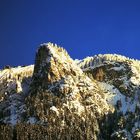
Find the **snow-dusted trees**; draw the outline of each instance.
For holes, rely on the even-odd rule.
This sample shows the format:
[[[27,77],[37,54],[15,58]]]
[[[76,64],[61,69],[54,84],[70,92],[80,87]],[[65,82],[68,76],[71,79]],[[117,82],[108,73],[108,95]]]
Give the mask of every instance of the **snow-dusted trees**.
[[[116,62],[121,62],[134,63],[132,64],[139,68],[140,71],[140,61],[138,60],[131,59],[127,57],[121,55],[113,54],[98,54],[100,55],[96,55],[92,57],[87,57],[78,63],[79,66],[83,69],[91,67],[94,67],[104,64],[104,63],[109,61],[110,63],[110,61],[115,63]]]

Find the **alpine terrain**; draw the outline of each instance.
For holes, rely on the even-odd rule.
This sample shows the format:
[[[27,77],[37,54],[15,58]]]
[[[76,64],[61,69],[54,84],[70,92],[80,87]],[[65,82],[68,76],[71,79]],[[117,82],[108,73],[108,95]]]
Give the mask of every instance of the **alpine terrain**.
[[[13,68],[6,65],[0,72],[0,140],[140,140],[140,61],[128,58],[124,56],[113,54],[96,55],[92,57],[87,57],[82,60],[73,60],[68,54],[66,50],[52,43],[47,43],[45,44],[41,44],[36,53],[35,64],[28,66],[21,66]]]

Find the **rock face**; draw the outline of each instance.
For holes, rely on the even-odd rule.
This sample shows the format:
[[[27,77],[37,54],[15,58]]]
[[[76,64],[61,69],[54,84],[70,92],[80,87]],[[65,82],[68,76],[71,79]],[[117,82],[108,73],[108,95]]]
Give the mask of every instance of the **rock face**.
[[[139,114],[140,108],[140,61],[131,59],[118,55],[113,55],[109,54],[105,55],[100,55],[92,57],[88,57],[82,60],[74,61],[63,48],[60,47],[51,43],[47,43],[40,46],[36,53],[35,64],[30,66],[13,68],[7,67],[3,70],[0,71],[0,139],[5,140],[35,140],[33,139],[42,140],[78,140],[136,140],[140,139],[140,118]]]
[[[105,93],[105,97],[108,103],[108,104],[112,104],[115,108],[115,111],[113,115],[113,120],[112,126],[113,130],[111,135],[111,139],[121,139],[119,140],[126,139],[140,139],[140,134],[138,137],[138,134],[140,130],[140,117],[139,113],[140,109],[140,61],[127,58],[119,55],[114,55],[109,54],[105,55],[100,55],[86,58],[78,63],[78,64],[90,79],[96,79],[101,90]]]
[[[0,122],[2,123],[11,124],[15,125],[17,122],[22,120],[22,112],[24,115],[24,111],[25,105],[24,101],[26,97],[28,92],[31,79],[33,72],[33,65],[25,67],[10,68],[0,71]]]
[[[38,118],[39,123],[43,123],[47,125],[48,129],[50,133],[53,140],[56,134],[57,139],[99,139],[102,137],[100,131],[99,120],[103,118],[104,114],[109,112],[110,110],[109,106],[103,98],[103,94],[100,90],[95,81],[91,81],[75,63],[69,56],[66,51],[61,48],[57,47],[52,44],[43,44],[39,49],[36,56],[35,67],[33,76],[33,80],[31,85],[30,94],[27,102],[30,103],[27,108],[30,108],[28,115],[35,118]]]

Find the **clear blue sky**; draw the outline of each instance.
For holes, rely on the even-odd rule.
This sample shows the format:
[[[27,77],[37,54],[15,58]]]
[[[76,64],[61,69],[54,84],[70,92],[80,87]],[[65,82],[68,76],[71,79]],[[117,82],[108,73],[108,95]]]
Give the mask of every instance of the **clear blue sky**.
[[[140,0],[130,0],[0,0],[0,67],[7,65],[15,66],[20,65],[26,65],[34,63],[35,53],[36,50],[39,45],[44,42],[52,42],[64,47],[68,51],[72,58],[76,58],[81,59],[87,56],[90,56],[101,53],[115,53],[120,54],[134,58],[140,59]]]

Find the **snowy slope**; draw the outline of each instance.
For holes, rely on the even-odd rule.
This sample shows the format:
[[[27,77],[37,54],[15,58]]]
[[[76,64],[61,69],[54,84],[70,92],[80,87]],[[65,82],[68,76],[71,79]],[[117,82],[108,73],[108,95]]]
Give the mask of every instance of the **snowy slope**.
[[[113,121],[114,125],[114,129],[111,135],[112,140],[113,139],[127,139],[132,140],[135,136],[138,137],[137,133],[139,133],[140,129],[140,117],[139,113],[140,109],[140,61],[128,58],[120,55],[104,54],[106,55],[99,55],[92,57],[88,57],[83,60],[79,61],[77,61],[77,63],[82,69],[90,78],[98,81],[98,84],[102,91],[105,95],[105,98],[108,104],[112,106],[114,109],[114,115],[115,121]]]
[[[28,93],[29,87],[30,84],[34,66],[32,65],[24,67],[9,68],[5,69],[0,71],[0,122],[2,123],[6,123],[14,125],[19,121],[22,119],[21,115],[24,111],[25,105],[24,100]]]
[[[1,131],[0,135],[6,131],[5,124],[11,125],[17,129],[16,126],[20,123],[20,127],[23,128],[27,137],[33,136],[32,128],[32,124],[41,126],[41,131],[47,129],[47,133],[43,134],[40,132],[36,135],[43,135],[43,140],[48,139],[81,139],[116,140],[135,140],[140,139],[140,84],[140,61],[128,58],[124,56],[113,54],[97,55],[92,57],[88,57],[82,60],[73,60],[63,48],[51,43],[41,44],[36,54],[35,65],[25,66],[26,67],[7,68],[3,70],[0,70],[0,131]],[[1,129],[2,124],[4,124],[4,129]],[[38,126],[35,129],[39,130]],[[21,123],[27,124],[25,126]]]

